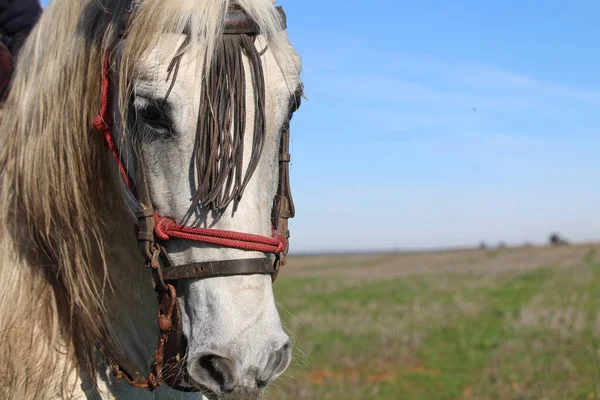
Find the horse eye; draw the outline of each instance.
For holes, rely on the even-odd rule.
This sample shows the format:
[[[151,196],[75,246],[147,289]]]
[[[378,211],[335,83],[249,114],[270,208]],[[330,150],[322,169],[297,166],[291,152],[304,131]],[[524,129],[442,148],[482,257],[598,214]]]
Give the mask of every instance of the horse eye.
[[[294,96],[291,101],[290,109],[290,113],[293,113],[298,110],[301,105],[302,92],[297,90]]]
[[[168,121],[166,117],[164,112],[159,105],[155,104],[148,104],[138,110],[139,117],[140,115],[145,123],[153,127],[163,127],[167,125]]]
[[[159,102],[146,100],[141,104],[136,104],[135,109],[137,120],[150,128],[160,132],[170,134],[171,128],[171,122],[167,112],[165,109],[167,106]]]
[[[162,114],[158,108],[159,107],[151,106],[147,106],[139,110],[139,115],[142,116],[147,123],[159,123],[163,121],[164,119]]]

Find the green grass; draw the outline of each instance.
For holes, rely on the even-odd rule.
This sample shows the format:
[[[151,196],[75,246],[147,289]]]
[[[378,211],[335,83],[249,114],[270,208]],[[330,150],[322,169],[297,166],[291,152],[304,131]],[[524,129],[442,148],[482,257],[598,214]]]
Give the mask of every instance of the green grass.
[[[294,361],[288,370],[267,392],[265,399],[579,399],[600,399],[600,267],[594,245],[557,248],[504,250],[491,256],[486,250],[444,255],[375,255],[353,265],[346,256],[347,268],[329,259],[324,275],[311,257],[292,259],[275,285],[275,293],[284,325],[295,343]],[[442,267],[456,264],[456,271]],[[318,270],[322,276],[312,276]]]

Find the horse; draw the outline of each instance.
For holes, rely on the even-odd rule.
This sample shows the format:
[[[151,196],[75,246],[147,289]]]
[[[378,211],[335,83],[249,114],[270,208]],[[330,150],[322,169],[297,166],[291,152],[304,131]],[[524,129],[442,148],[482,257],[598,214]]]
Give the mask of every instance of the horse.
[[[292,344],[282,325],[273,294],[273,283],[289,249],[288,219],[295,213],[289,182],[289,126],[304,94],[301,78],[301,60],[286,34],[286,13],[271,0],[52,0],[22,48],[0,124],[0,278],[0,332],[0,398],[29,399],[255,399],[290,366]]]

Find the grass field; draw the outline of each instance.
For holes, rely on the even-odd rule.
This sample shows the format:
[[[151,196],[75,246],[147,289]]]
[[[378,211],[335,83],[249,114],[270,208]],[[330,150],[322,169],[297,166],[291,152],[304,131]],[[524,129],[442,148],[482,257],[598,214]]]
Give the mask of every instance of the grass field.
[[[509,399],[600,399],[600,244],[538,248],[450,251],[429,253],[291,257],[275,284],[275,292],[286,329],[295,342],[294,359],[291,366],[266,394],[265,399]]]

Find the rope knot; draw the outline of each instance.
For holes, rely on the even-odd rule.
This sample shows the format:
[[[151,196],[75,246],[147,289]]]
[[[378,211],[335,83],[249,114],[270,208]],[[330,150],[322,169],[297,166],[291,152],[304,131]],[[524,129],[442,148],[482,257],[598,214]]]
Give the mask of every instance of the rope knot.
[[[172,239],[168,233],[169,229],[176,225],[175,221],[168,218],[162,218],[155,215],[155,233],[158,238],[166,241]]]
[[[277,230],[273,229],[272,232],[272,237],[277,240],[279,241],[279,242],[276,249],[273,253],[278,254],[283,253],[286,249],[288,245],[287,239],[286,239],[284,235],[277,231]]]
[[[93,127],[98,131],[103,133],[109,130],[109,127],[107,123],[101,114],[98,114],[95,118],[93,122]]]

